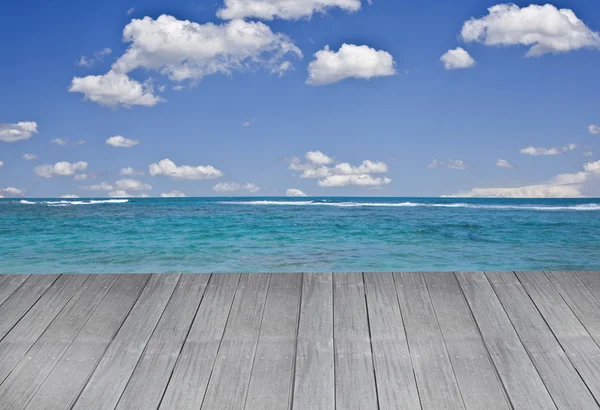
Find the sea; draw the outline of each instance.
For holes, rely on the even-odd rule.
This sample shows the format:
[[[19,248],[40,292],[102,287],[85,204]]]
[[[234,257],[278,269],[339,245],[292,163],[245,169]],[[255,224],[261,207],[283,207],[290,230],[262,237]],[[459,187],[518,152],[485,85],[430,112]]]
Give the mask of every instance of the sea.
[[[246,272],[405,271],[542,270],[600,270],[600,199],[480,199],[446,198],[336,197],[256,197],[212,198],[61,199],[0,199],[0,273],[161,273],[174,272],[197,273]]]

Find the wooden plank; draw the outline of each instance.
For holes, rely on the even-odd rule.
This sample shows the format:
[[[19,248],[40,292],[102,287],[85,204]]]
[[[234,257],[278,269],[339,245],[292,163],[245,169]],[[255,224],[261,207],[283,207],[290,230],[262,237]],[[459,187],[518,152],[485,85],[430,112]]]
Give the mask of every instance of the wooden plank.
[[[424,276],[446,347],[461,393],[466,409],[510,409],[510,405],[496,371],[492,363],[484,343],[454,274],[450,273],[425,273]]]
[[[73,408],[85,410],[100,409],[113,409],[118,402],[134,369],[164,310],[172,295],[181,275],[165,274],[155,275],[151,277],[132,310],[106,351]]]
[[[422,273],[415,273],[403,272],[394,274],[395,283],[405,327],[419,392],[423,409],[464,409],[464,405],[456,379],[446,349],[442,335]]]
[[[25,282],[30,275],[0,275],[0,305],[13,293]]]
[[[583,380],[598,402],[600,402],[600,348],[595,342],[546,275],[540,272],[516,272],[517,276],[562,347]]]
[[[197,311],[209,279],[210,275],[198,274],[194,275],[183,275],[180,280],[175,291],[143,353],[132,375],[118,404],[117,409],[156,409],[159,405],[184,342]]]
[[[559,272],[546,272],[548,277],[572,310],[598,345],[600,345],[600,299],[597,299],[586,285],[581,281],[576,272],[566,271]],[[600,274],[591,272],[596,279],[600,286]]]
[[[514,273],[510,272],[485,272],[488,278],[519,336],[521,341],[524,346],[555,403],[559,408],[590,409],[597,407],[595,401],[550,329]],[[537,275],[544,275],[540,271]]]
[[[333,295],[334,307],[334,343],[336,408],[345,409],[355,408],[360,409],[377,409],[378,405],[368,321],[364,285],[362,273],[335,273],[333,277],[334,281]]]
[[[293,409],[315,409],[326,410],[335,408],[334,348],[333,343],[333,275],[329,273],[304,273],[303,280],[298,335],[293,400]]]
[[[23,409],[28,402],[85,324],[117,277],[113,275],[93,275],[82,285],[71,299],[27,353],[26,357],[22,359],[0,386],[0,397],[4,406],[13,409]]]
[[[57,279],[60,275],[30,275],[25,282],[8,297],[0,307],[0,340],[2,340],[6,335],[29,310]]]
[[[30,410],[44,410],[67,409],[71,407],[82,390],[102,356],[130,311],[149,278],[149,275],[118,275],[117,279],[97,308],[33,397],[26,408]]]
[[[296,344],[302,281],[302,274],[273,274],[270,280],[260,333],[246,401],[245,409],[249,410],[278,409],[289,409],[291,405],[296,348]]]
[[[167,410],[175,409],[182,410],[195,410],[201,407],[213,366],[230,312],[240,277],[240,274],[212,274],[202,301],[178,359],[161,403],[160,409]]]
[[[390,409],[417,409],[421,407],[406,337],[392,273],[364,273],[366,289],[367,304],[374,364],[376,378],[379,408],[383,410]]]
[[[505,388],[514,409],[551,409],[556,408],[546,388],[528,355],[491,285],[483,272],[458,272],[456,276],[473,314],[481,334]]]
[[[575,273],[577,276],[590,292],[594,295],[597,300],[600,300],[600,271],[579,271]]]
[[[87,275],[61,275],[46,291],[5,337],[0,343],[0,382],[4,380],[44,332],[49,325],[74,295],[88,277]]]
[[[240,280],[231,311],[214,365],[202,407],[202,409],[238,409],[244,407],[262,319],[270,277],[268,274],[243,274]]]

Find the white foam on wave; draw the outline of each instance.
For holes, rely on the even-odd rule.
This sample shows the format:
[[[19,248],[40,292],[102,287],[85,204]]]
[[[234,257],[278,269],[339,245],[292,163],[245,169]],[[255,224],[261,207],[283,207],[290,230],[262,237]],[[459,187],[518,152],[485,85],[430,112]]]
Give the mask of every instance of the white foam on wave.
[[[21,200],[20,203],[23,204],[35,204],[37,203],[25,200]]]
[[[567,205],[562,206],[528,205],[491,205],[479,204],[457,203],[421,203],[411,202],[389,203],[355,202],[336,202],[302,201],[275,201],[263,200],[261,201],[224,201],[219,203],[223,204],[238,205],[278,205],[301,206],[322,206],[345,207],[427,207],[458,208],[501,210],[524,210],[557,211],[569,210],[582,211],[600,211],[600,204],[593,203],[589,204]]]

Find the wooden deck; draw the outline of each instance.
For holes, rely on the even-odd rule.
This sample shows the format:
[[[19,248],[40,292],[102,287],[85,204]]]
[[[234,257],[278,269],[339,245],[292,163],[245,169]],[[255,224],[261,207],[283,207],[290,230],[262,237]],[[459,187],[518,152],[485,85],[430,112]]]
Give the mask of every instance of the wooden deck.
[[[384,273],[125,275],[0,275],[0,409],[168,409],[451,409],[597,409],[600,402],[600,272],[479,272],[471,273]]]

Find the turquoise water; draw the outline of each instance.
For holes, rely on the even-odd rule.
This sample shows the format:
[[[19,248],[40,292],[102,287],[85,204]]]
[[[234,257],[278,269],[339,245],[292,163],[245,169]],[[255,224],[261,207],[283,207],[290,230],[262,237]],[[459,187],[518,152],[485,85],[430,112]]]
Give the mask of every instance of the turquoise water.
[[[0,199],[0,273],[243,272],[338,271],[533,270],[552,269],[569,270],[600,269],[600,199],[505,200],[500,199],[416,198],[182,198],[172,199],[84,200]]]

